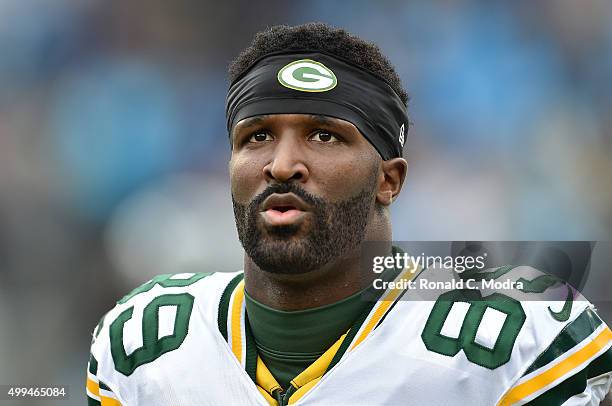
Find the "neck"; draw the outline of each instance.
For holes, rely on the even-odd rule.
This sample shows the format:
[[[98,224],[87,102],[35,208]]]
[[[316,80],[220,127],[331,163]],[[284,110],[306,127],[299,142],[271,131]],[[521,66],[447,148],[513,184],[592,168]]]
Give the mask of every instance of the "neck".
[[[361,259],[362,247],[360,246],[350,252],[328,263],[323,267],[309,272],[298,274],[283,274],[267,272],[258,267],[249,256],[245,255],[244,271],[245,275],[245,289],[251,297],[260,303],[275,309],[287,311],[302,310],[328,305],[346,298],[360,291],[371,284],[377,275],[362,268]],[[391,236],[390,227],[382,227],[378,224],[367,231],[365,241],[388,241],[388,251],[390,251],[391,243]]]

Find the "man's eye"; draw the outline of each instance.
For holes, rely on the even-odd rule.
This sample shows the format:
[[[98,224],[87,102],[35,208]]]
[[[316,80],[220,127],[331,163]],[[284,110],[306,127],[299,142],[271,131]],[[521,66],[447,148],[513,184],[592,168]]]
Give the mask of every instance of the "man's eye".
[[[311,137],[312,140],[321,142],[326,143],[336,142],[340,140],[335,136],[327,132],[323,131],[319,131]]]
[[[271,135],[264,132],[259,132],[261,133],[256,133],[251,135],[249,139],[249,142],[259,142],[268,141],[272,140],[272,139]]]

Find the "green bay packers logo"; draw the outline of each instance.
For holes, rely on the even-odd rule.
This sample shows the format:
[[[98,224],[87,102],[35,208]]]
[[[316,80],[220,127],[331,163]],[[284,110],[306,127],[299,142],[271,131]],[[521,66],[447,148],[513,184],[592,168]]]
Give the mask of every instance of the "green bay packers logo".
[[[335,75],[331,70],[321,63],[308,59],[303,59],[289,63],[279,70],[277,77],[280,84],[288,88],[300,91],[311,92],[322,92],[332,90],[337,84],[337,79]]]

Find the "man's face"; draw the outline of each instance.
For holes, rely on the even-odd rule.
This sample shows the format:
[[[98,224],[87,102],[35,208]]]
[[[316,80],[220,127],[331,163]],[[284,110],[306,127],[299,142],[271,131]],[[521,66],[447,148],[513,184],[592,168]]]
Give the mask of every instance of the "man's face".
[[[363,241],[366,228],[375,203],[381,157],[352,123],[343,120],[329,117],[300,114],[275,114],[248,118],[237,123],[232,133],[232,155],[229,166],[234,209],[239,237],[247,255],[263,270],[278,273],[302,273],[317,269],[357,247]]]

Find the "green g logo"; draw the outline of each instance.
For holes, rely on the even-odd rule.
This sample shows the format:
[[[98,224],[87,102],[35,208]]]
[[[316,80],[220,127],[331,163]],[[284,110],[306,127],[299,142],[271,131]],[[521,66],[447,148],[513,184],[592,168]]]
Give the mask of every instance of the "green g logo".
[[[290,63],[279,70],[277,77],[280,84],[288,88],[300,91],[311,92],[323,92],[333,89],[337,83],[337,79],[334,73],[328,68],[322,64],[313,60],[307,59],[302,59]]]

